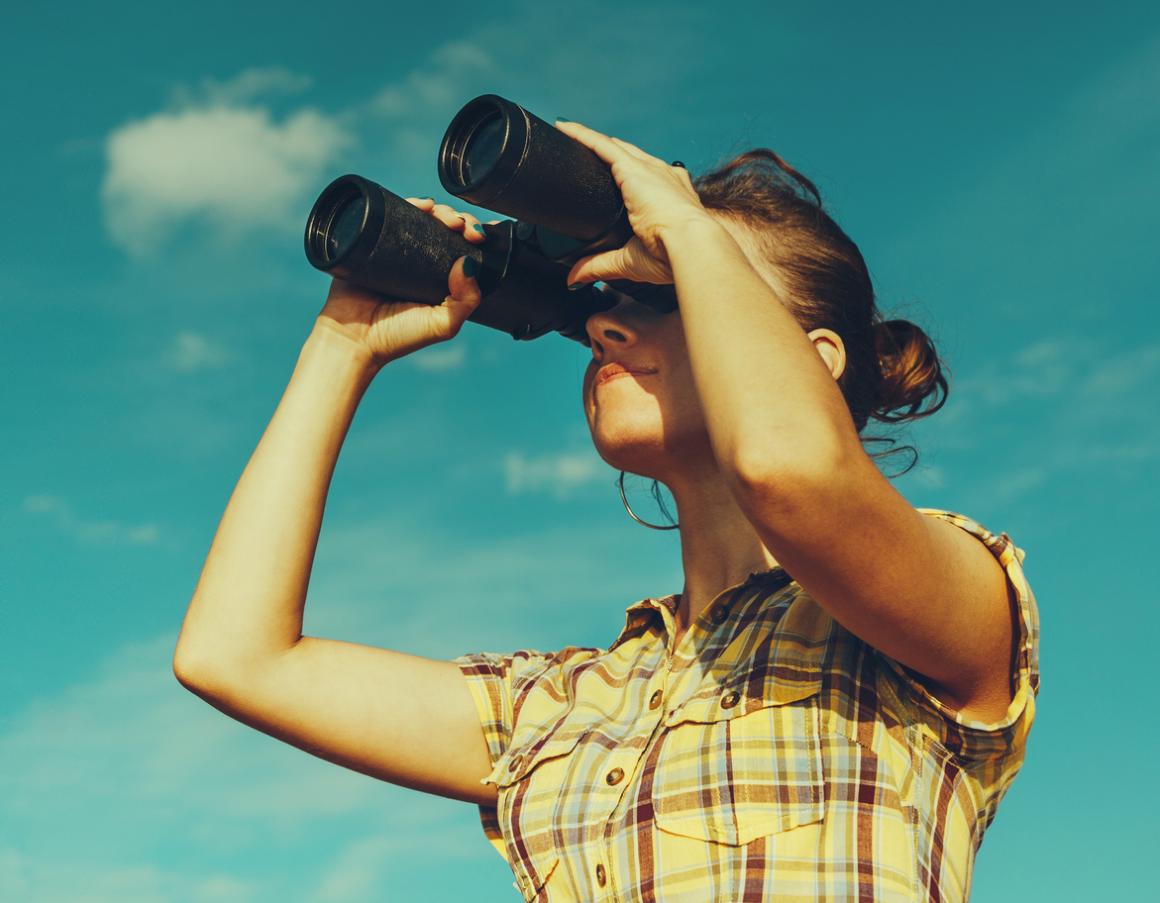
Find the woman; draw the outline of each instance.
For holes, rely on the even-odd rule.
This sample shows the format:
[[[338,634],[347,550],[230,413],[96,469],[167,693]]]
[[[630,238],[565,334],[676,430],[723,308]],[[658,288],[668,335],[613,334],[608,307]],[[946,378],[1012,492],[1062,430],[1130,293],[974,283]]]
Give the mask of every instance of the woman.
[[[1035,609],[1011,543],[956,515],[913,509],[880,473],[858,435],[871,417],[896,423],[940,406],[947,386],[930,341],[911,323],[876,323],[869,277],[857,249],[822,211],[815,188],[770,152],[753,152],[692,184],[685,171],[577,124],[560,122],[559,127],[610,163],[637,235],[625,248],[583,260],[570,273],[572,283],[622,279],[675,285],[680,312],[663,313],[625,297],[587,322],[593,355],[583,385],[584,404],[596,449],[613,467],[665,483],[677,503],[685,583],[681,595],[633,605],[624,631],[611,649],[470,656],[453,663],[301,636],[302,608],[331,472],[359,399],[382,366],[419,348],[452,338],[480,299],[467,258],[454,265],[442,307],[389,303],[336,280],[284,397],[229,503],[187,616],[174,662],[182,683],[233,717],[322,757],[387,781],[480,804],[486,830],[510,863],[526,900],[962,900],[968,896],[974,851],[1022,760],[1037,684]],[[413,201],[473,241],[483,240],[474,219],[428,201]]]

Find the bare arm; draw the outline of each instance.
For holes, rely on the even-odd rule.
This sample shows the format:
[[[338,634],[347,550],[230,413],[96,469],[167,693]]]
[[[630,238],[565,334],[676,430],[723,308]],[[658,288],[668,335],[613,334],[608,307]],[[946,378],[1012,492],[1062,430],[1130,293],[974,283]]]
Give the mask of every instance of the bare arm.
[[[720,224],[689,228],[669,234],[666,242],[681,295],[682,312],[691,361],[715,453],[743,510],[772,554],[842,625],[875,647],[933,680],[934,688],[950,705],[984,721],[1002,716],[1010,700],[1012,624],[1008,585],[999,563],[981,543],[953,525],[920,514],[889,484],[865,451],[827,361],[776,295],[747,262],[742,251]]]
[[[756,271],[726,226],[703,209],[685,174],[629,145],[571,123],[559,126],[612,165],[638,237],[624,249],[579,262],[569,279],[588,281],[615,277],[676,282],[692,370],[716,458],[739,504],[766,547],[832,616],[863,640],[930,679],[933,689],[951,705],[982,721],[1001,716],[1011,697],[1012,616],[1009,589],[1002,568],[981,543],[949,524],[919,514],[888,482],[865,452],[835,379],[842,365],[841,344],[807,336],[772,286]]]
[[[229,502],[186,616],[174,660],[174,671],[183,684],[234,718],[331,761],[391,782],[464,800],[490,802],[495,791],[478,783],[489,771],[488,752],[467,683],[456,665],[374,648],[301,636],[302,614],[328,488],[340,450],[358,404],[375,374],[389,361],[431,343],[453,337],[478,301],[478,290],[457,264],[450,281],[458,299],[437,307],[382,303],[382,299],[336,281],[324,310],[302,352],[285,395]]]

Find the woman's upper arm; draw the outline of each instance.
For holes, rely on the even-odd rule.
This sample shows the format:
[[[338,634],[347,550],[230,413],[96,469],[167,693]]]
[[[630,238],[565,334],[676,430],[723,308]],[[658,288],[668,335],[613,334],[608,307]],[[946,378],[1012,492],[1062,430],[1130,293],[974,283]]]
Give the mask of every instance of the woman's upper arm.
[[[779,562],[840,624],[873,647],[931,680],[931,690],[951,707],[984,721],[1003,714],[1010,700],[1014,629],[1013,592],[1002,566],[981,540],[946,521],[920,513],[899,494],[865,453],[860,450],[823,471],[816,483],[786,494],[784,486],[753,484],[742,488],[742,506]]]
[[[195,665],[176,662],[175,669],[181,682],[216,707],[244,723],[327,760],[389,782],[448,797],[483,804],[494,804],[495,788],[480,783],[491,771],[488,749],[467,679],[454,662],[438,661],[356,644],[305,637],[279,658],[256,665],[245,675],[202,677]]]

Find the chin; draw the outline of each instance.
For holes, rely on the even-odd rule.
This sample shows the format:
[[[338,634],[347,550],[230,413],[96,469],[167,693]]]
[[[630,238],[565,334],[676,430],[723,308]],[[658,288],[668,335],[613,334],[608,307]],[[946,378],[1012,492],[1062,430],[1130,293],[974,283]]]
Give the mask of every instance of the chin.
[[[612,418],[600,417],[594,424],[590,424],[593,443],[600,457],[613,468],[652,478],[656,477],[655,471],[662,469],[657,467],[658,462],[666,457],[661,430],[642,429],[641,422],[609,422]]]

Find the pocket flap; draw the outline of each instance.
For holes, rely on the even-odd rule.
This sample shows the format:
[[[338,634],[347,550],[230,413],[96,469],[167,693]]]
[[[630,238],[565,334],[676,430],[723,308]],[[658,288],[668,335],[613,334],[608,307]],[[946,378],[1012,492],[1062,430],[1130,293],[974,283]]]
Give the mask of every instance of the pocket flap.
[[[821,676],[808,682],[790,683],[763,680],[760,676],[745,674],[735,681],[731,681],[711,693],[695,696],[669,714],[666,719],[666,726],[671,727],[685,722],[706,724],[729,720],[751,714],[765,708],[795,703],[815,695],[821,690]]]
[[[559,857],[552,857],[542,870],[525,866],[524,862],[518,858],[513,870],[516,877],[515,885],[528,903],[535,900],[544,886],[555,870],[559,862]]]
[[[808,698],[772,703],[744,715],[733,715],[741,709],[740,704],[725,710],[729,718],[699,722],[687,720],[667,732],[654,778],[653,799],[657,827],[669,833],[731,845],[744,845],[758,837],[821,821],[824,810],[824,777],[817,708]]]
[[[806,594],[799,593],[767,637],[754,648],[730,649],[724,657],[737,663],[731,672],[710,675],[715,681],[705,680],[705,688],[667,716],[666,725],[673,726],[684,722],[711,723],[730,720],[770,707],[795,703],[815,695],[820,691],[832,633],[837,629],[836,622]]]
[[[519,742],[514,742],[497,761],[491,773],[483,783],[493,783],[499,788],[508,787],[522,780],[543,762],[570,754],[579,742],[588,732],[588,727],[580,728],[559,723],[544,731],[540,731]]]

